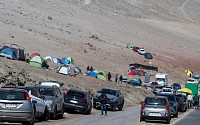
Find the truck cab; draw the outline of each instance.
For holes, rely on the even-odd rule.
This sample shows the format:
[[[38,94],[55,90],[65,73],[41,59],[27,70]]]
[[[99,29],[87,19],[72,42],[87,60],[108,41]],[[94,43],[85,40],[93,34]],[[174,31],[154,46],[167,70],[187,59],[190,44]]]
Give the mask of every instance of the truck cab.
[[[156,81],[158,84],[158,86],[163,87],[168,86],[168,74],[163,74],[159,73],[155,75]]]

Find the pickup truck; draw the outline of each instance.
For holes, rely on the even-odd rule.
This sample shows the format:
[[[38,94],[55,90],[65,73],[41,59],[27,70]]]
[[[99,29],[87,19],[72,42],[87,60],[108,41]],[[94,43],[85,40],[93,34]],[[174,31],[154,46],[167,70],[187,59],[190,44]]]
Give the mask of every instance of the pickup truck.
[[[121,94],[120,90],[111,88],[104,88],[100,91],[98,91],[98,93],[93,96],[93,107],[96,108],[100,108],[101,103],[100,102],[99,97],[100,97],[102,92],[104,92],[107,96],[108,100],[106,105],[107,105],[108,108],[115,111],[116,109],[116,107],[119,111],[123,109],[124,103],[124,95]]]

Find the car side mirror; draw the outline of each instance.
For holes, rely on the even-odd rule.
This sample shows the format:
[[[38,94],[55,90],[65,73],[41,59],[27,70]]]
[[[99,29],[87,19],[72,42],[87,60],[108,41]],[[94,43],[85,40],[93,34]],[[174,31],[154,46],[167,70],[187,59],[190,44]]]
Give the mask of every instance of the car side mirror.
[[[34,100],[33,99],[32,103],[35,104],[38,102]]]

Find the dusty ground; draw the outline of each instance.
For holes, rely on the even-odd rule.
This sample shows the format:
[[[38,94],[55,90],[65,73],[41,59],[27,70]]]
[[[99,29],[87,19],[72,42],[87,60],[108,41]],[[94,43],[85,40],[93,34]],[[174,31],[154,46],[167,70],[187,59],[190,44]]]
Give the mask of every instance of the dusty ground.
[[[15,43],[25,48],[26,53],[30,54],[36,52],[40,53],[42,57],[49,56],[61,58],[70,56],[74,58],[75,62],[74,66],[79,66],[84,73],[87,66],[92,65],[95,69],[104,70],[107,74],[109,70],[113,77],[117,73],[126,76],[130,79],[138,77],[127,76],[127,71],[130,63],[139,63],[148,65],[150,61],[141,56],[124,47],[127,45],[134,45],[144,47],[146,51],[151,52],[155,58],[151,61],[153,66],[159,67],[159,72],[169,73],[169,84],[176,82],[183,84],[188,78],[183,70],[190,69],[196,74],[200,74],[200,69],[199,65],[200,57],[200,7],[199,9],[200,2],[197,0],[175,0],[177,1],[153,0],[149,1],[143,0],[59,0],[55,1],[51,0],[8,0],[4,1],[0,1],[0,46],[4,43]],[[57,74],[53,68],[57,67],[52,66],[50,71],[30,67],[23,62],[14,61],[0,58],[0,83],[13,83],[30,85],[42,80],[57,80],[65,83],[65,89],[74,88],[88,91],[93,94],[102,87],[112,87],[120,89],[126,96],[126,105],[135,105],[149,93],[140,88],[131,87],[126,85],[117,85],[112,82],[97,80],[86,76],[80,75],[76,77],[69,77]],[[153,75],[157,72],[153,72],[151,80],[153,81]],[[141,77],[142,81],[145,78]]]

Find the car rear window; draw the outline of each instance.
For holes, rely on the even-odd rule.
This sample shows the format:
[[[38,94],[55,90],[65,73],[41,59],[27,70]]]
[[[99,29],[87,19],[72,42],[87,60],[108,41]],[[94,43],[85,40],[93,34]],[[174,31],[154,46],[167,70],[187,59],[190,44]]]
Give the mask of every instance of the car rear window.
[[[163,89],[163,92],[172,92],[172,90],[170,89]]]
[[[50,96],[54,96],[54,89],[52,88],[38,88],[39,93],[42,95]]]
[[[106,93],[104,94],[116,95],[116,91],[108,89],[103,89],[100,91]]]
[[[26,100],[26,97],[24,92],[10,91],[0,91],[0,96],[1,94],[0,99],[3,100]]]
[[[166,103],[167,103],[165,98],[146,98],[145,103],[145,104],[150,105],[166,105]]]
[[[84,98],[84,93],[81,93],[72,91],[68,91],[67,94],[69,96],[74,96],[82,98]]]

